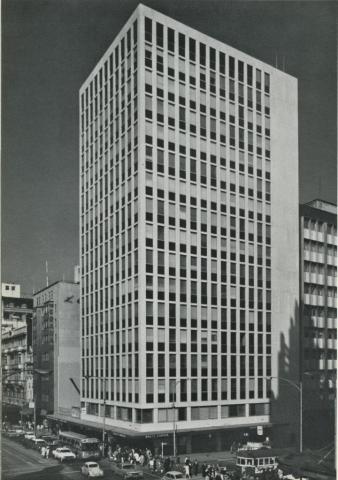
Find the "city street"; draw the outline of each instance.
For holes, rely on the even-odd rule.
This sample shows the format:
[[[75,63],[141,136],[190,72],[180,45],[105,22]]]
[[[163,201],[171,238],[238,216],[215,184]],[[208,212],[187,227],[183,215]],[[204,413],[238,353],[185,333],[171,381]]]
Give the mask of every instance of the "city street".
[[[63,480],[67,479],[78,480],[84,478],[80,471],[82,462],[78,462],[69,464],[61,464],[57,461],[53,459],[44,459],[36,450],[28,449],[16,442],[2,437],[2,480],[22,479],[29,480]],[[118,476],[112,473],[110,463],[106,460],[99,463],[104,472],[104,478],[109,479],[118,480]],[[144,480],[149,480],[160,477],[146,470],[144,472]]]

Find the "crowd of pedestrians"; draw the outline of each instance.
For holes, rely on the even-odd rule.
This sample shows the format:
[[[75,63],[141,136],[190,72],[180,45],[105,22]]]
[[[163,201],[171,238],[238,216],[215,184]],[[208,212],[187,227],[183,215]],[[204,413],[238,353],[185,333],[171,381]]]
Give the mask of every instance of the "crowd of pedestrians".
[[[120,463],[130,463],[142,466],[153,465],[154,461],[154,457],[150,449],[142,449],[132,448],[125,446],[122,447],[118,445],[117,444],[115,448],[109,445],[107,454],[109,459],[115,462]]]

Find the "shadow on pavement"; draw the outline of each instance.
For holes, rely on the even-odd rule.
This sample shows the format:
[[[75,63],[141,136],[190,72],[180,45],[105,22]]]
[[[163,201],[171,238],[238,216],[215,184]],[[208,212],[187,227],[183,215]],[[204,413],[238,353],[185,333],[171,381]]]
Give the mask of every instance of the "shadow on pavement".
[[[65,476],[61,472],[64,466],[60,465],[50,467],[46,467],[45,469],[30,473],[26,473],[15,475],[8,475],[3,477],[3,480],[46,480],[48,477],[52,480],[64,480]]]

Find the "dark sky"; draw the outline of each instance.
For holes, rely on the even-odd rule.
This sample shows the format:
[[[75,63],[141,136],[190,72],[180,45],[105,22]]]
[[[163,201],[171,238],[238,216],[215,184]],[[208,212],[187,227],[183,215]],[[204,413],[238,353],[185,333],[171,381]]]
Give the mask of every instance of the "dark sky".
[[[78,262],[78,89],[138,4],[137,0],[5,0],[3,4],[2,51],[3,69],[2,136],[2,280],[22,283],[25,293],[45,286],[45,259],[49,264],[50,282],[65,277],[72,280],[72,266]],[[280,69],[285,55],[286,71],[299,79],[300,201],[305,202],[317,197],[336,202],[336,2],[289,1],[229,1],[145,0],[145,4],[274,66],[277,54]]]

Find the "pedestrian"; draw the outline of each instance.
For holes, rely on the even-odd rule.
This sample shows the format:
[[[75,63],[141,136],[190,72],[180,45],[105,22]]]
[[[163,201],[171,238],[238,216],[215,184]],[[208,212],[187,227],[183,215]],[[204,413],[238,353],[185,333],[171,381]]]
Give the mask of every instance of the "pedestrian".
[[[49,446],[46,447],[46,451],[45,456],[47,460],[49,457],[50,450]]]
[[[46,455],[46,447],[44,446],[42,446],[41,450],[41,454],[44,459]]]
[[[189,464],[185,463],[184,467],[185,473],[185,477],[186,479],[190,479],[190,471]]]
[[[193,472],[196,477],[198,474],[199,466],[197,460],[195,459],[193,463]]]
[[[191,479],[192,477],[192,463],[189,459],[189,465],[188,463],[189,469],[189,475]]]
[[[203,478],[205,477],[206,473],[206,465],[204,462],[201,467],[201,473]]]
[[[157,462],[156,458],[154,456],[153,463],[153,472],[156,472]]]

